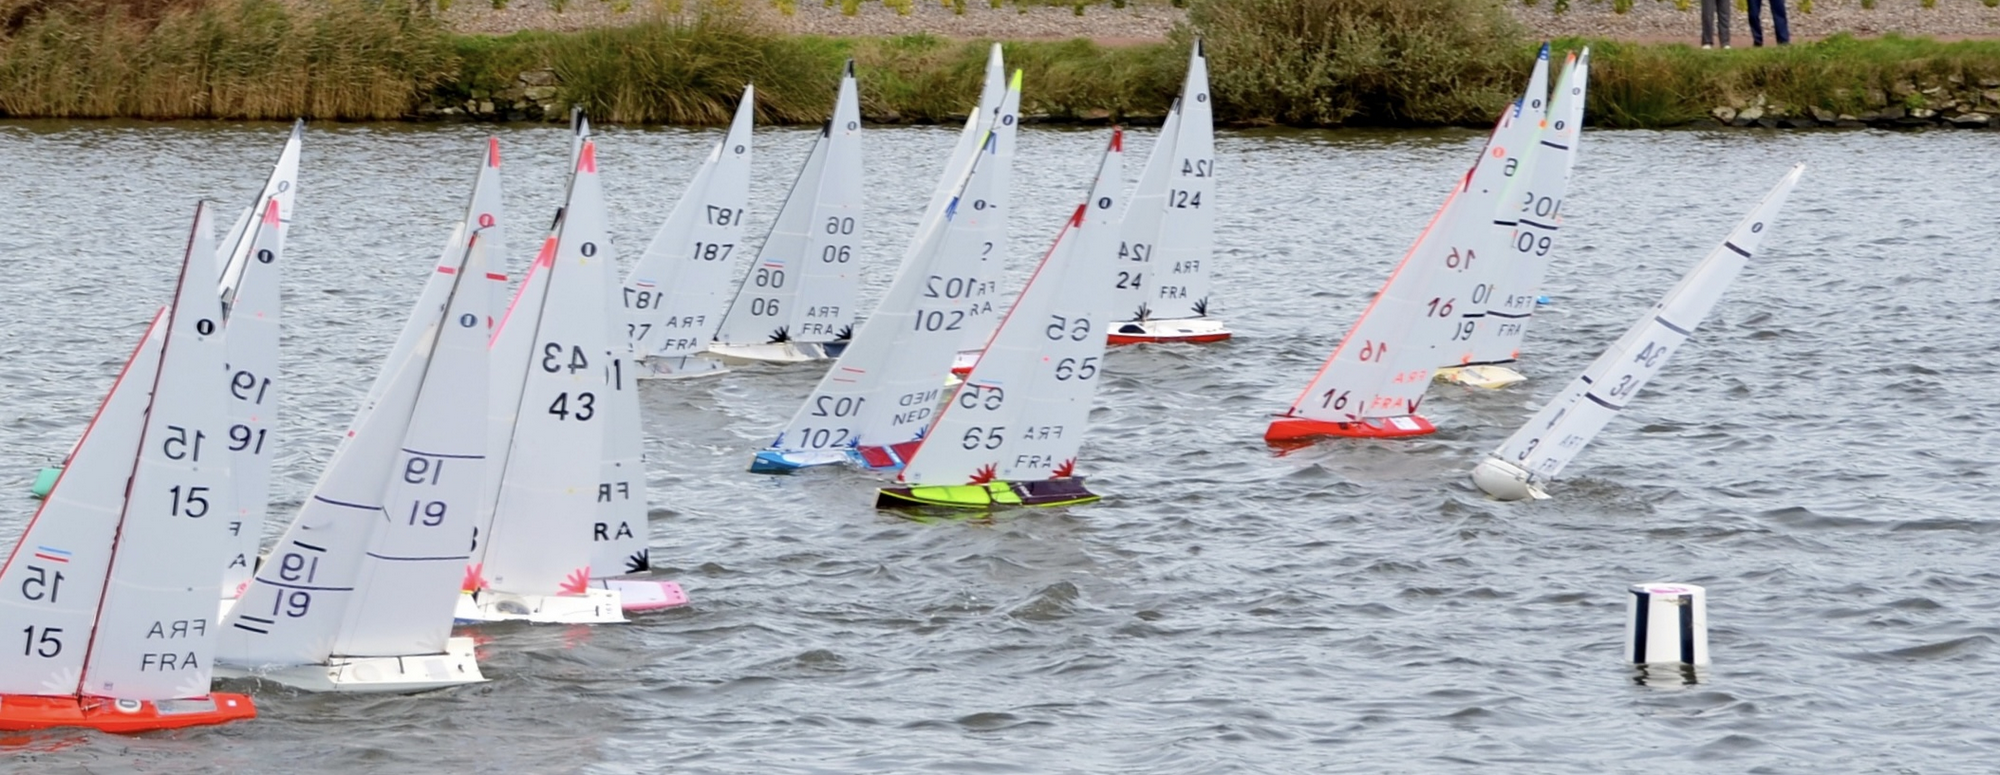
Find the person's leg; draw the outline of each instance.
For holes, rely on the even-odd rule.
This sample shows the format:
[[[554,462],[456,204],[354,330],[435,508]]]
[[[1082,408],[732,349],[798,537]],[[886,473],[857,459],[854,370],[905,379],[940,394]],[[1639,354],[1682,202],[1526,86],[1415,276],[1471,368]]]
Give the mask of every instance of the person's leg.
[[[1718,5],[1729,0],[1699,0],[1699,11],[1701,23],[1701,45],[1707,47],[1713,45],[1714,31],[1714,19]]]
[[[1784,0],[1770,0],[1771,4],[1774,36],[1777,44],[1782,45],[1788,45],[1790,41],[1786,8]]]
[[[1732,0],[1719,0],[1716,4],[1717,16],[1717,37],[1722,48],[1730,48],[1730,13],[1732,5]]]
[[[1753,46],[1760,48],[1763,44],[1761,9],[1764,0],[1748,0],[1747,6],[1748,12],[1748,24],[1751,35]],[[1782,2],[1782,0],[1771,0],[1775,3]]]

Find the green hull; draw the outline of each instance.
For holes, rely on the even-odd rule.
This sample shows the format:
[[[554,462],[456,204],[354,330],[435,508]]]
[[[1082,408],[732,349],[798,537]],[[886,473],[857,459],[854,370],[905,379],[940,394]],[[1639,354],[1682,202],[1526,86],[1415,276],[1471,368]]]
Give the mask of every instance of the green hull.
[[[992,482],[980,484],[923,486],[884,488],[878,493],[877,508],[945,508],[965,510],[988,510],[1021,507],[1050,507],[1082,504],[1098,501],[1101,497],[1085,489],[1081,477],[1028,482]]]
[[[45,498],[52,489],[63,470],[61,467],[47,467],[39,471],[34,482],[31,487],[31,496],[35,498]]]

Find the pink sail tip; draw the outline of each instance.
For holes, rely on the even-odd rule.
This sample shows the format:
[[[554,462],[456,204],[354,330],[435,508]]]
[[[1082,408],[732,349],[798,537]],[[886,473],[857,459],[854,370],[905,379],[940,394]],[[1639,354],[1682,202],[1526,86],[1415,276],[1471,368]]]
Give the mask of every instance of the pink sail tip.
[[[1122,153],[1122,127],[1114,127],[1112,138],[1110,144],[1110,150],[1113,152],[1118,152]]]
[[[585,140],[582,145],[578,161],[578,172],[593,173],[597,172],[594,154],[594,140]]]
[[[489,167],[498,169],[501,165],[501,157],[497,137],[489,137],[488,159],[487,163]]]

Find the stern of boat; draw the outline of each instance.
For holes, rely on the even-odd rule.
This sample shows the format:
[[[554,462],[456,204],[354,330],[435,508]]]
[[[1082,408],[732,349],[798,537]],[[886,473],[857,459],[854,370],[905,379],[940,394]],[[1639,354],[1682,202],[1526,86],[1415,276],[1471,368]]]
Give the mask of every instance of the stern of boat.
[[[523,595],[487,589],[461,594],[454,616],[457,624],[466,624],[509,621],[524,621],[532,623],[589,624],[625,623],[622,602],[616,589],[590,588],[581,595]]]
[[[1181,319],[1151,319],[1140,321],[1128,321],[1120,324],[1108,334],[1107,344],[1114,345],[1179,342],[1184,343],[1213,343],[1230,339],[1233,335],[1221,321],[1210,318],[1185,318]]]

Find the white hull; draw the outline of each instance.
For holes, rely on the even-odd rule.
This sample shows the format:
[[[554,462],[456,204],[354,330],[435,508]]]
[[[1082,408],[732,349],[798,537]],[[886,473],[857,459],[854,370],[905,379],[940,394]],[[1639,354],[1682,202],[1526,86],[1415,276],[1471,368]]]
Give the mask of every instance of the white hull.
[[[701,354],[691,356],[669,357],[650,357],[637,360],[637,376],[642,379],[685,379],[720,375],[730,370],[724,362]]]
[[[1530,482],[1528,473],[1519,467],[1493,457],[1489,457],[1476,466],[1472,474],[1473,481],[1480,489],[1496,499],[1506,501],[1529,499],[1541,500],[1549,497],[1540,487]]]
[[[1489,389],[1497,389],[1526,381],[1526,377],[1513,369],[1499,365],[1475,365],[1477,366],[1451,367],[1439,369],[1435,377],[1436,382]]]
[[[449,638],[445,653],[387,657],[334,657],[327,663],[251,670],[230,666],[217,666],[215,676],[223,678],[255,678],[313,692],[384,693],[412,693],[485,681],[474,656],[474,641],[470,638]]]
[[[663,610],[687,605],[690,601],[684,590],[677,582],[657,580],[645,577],[615,577],[611,578],[594,579],[591,583],[595,590],[611,590],[619,596],[620,606],[624,612],[639,613]]]
[[[1204,343],[1230,339],[1233,335],[1221,321],[1211,318],[1202,318],[1152,319],[1119,323],[1112,328],[1109,339],[1111,344],[1128,344],[1158,342],[1181,342]]]
[[[576,624],[625,623],[620,595],[615,589],[591,588],[582,595],[523,595],[487,590],[460,596],[454,618],[461,623],[516,621]]]
[[[831,357],[825,344],[802,342],[781,342],[779,343],[731,344],[718,343],[711,345],[706,354],[721,359],[722,363],[729,366],[761,362],[772,363],[798,363],[825,360]]]

